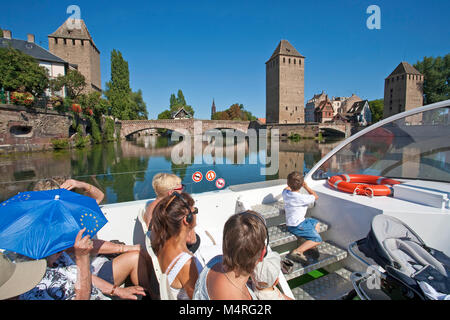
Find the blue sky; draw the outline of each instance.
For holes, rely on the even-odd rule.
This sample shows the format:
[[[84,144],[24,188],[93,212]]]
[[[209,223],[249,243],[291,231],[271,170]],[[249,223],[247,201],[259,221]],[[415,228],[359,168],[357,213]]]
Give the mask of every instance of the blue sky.
[[[48,49],[47,35],[55,31],[69,16],[66,12],[68,5],[78,5],[89,30],[101,54],[102,88],[110,78],[110,54],[113,49],[118,49],[129,63],[132,90],[142,89],[151,119],[168,107],[170,94],[182,89],[188,103],[194,107],[196,118],[209,118],[213,97],[219,110],[227,108],[234,103],[241,103],[256,116],[265,118],[265,63],[273,52],[281,39],[287,39],[305,58],[305,101],[323,90],[331,96],[347,96],[355,93],[364,99],[383,98],[384,79],[402,60],[414,64],[425,56],[442,56],[450,52],[450,31],[448,24],[449,1],[443,0],[416,1],[344,0],[301,1],[196,1],[76,1],[25,1],[18,0],[2,3],[0,13],[0,28],[11,30],[14,38],[25,39],[27,33],[35,34],[37,43]],[[378,5],[381,10],[381,30],[369,30],[365,24],[370,15],[365,12],[370,5]]]

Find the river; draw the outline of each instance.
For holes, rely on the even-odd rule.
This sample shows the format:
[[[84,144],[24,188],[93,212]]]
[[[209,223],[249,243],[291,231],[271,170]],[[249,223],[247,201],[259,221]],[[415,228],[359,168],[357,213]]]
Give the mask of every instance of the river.
[[[194,193],[217,190],[215,181],[219,178],[225,179],[225,186],[275,179],[284,179],[292,171],[306,172],[339,143],[339,141],[320,143],[313,140],[302,140],[295,142],[289,140],[279,141],[278,162],[278,173],[265,175],[264,171],[267,167],[260,159],[268,154],[269,145],[262,150],[249,148],[248,141],[245,141],[245,157],[238,162],[237,156],[230,158],[225,151],[221,162],[199,157],[193,152],[191,164],[176,164],[171,160],[175,146],[168,137],[143,136],[131,141],[123,141],[91,146],[83,149],[70,149],[58,151],[9,154],[0,157],[0,201],[6,200],[19,192],[30,191],[38,180],[56,177],[72,178],[90,183],[100,188],[105,194],[104,204],[146,199],[155,197],[151,182],[154,175],[159,172],[171,172],[181,176],[187,192]],[[200,171],[204,178],[199,182],[194,182],[191,177],[195,171]],[[210,182],[204,177],[209,170],[215,171],[216,179]],[[202,153],[207,146],[203,145]]]

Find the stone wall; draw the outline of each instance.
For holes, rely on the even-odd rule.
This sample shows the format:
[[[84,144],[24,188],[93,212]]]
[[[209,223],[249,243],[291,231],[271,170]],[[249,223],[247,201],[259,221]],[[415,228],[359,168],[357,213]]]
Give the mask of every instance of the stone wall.
[[[7,105],[0,105],[0,153],[47,150],[52,149],[51,139],[60,138],[69,138],[69,128],[72,122],[72,117],[69,115],[63,115],[51,110],[30,109],[21,106]]]

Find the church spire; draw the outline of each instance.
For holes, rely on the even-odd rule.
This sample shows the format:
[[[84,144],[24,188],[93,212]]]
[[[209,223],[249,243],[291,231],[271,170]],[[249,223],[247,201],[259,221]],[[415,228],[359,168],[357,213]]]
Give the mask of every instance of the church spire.
[[[216,112],[216,108],[214,98],[213,99],[211,110],[211,120],[213,116]]]

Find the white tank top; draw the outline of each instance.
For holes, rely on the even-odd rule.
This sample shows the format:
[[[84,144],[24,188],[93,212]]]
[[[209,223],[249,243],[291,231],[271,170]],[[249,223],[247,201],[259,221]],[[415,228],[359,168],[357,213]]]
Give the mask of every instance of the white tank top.
[[[174,288],[171,286],[176,277],[186,263],[192,258],[194,258],[194,261],[197,268],[198,273],[200,274],[202,270],[202,266],[196,257],[186,252],[182,252],[172,261],[164,273],[167,275],[168,283],[170,284],[170,288],[174,296],[179,300],[188,300],[190,299],[186,292],[183,288]]]

